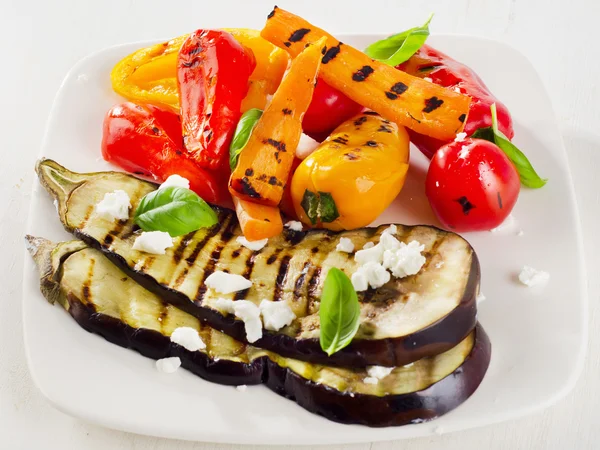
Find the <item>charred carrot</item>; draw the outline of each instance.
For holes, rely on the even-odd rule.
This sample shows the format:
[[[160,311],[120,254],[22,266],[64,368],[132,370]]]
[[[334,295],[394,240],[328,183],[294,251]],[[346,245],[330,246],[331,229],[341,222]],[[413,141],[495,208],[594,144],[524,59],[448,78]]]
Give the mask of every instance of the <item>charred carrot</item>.
[[[275,93],[270,104],[266,108],[240,155],[239,162],[230,179],[229,189],[233,196],[253,202],[275,207],[279,205],[302,132],[302,119],[311,101],[321,58],[321,53],[325,40],[324,38],[313,45],[308,45],[293,61],[289,71]]]
[[[451,140],[462,129],[469,110],[470,98],[466,96],[405,73],[383,63],[373,60],[362,52],[340,41],[323,30],[311,24],[302,18],[282,9],[276,7],[269,15],[261,36],[278,46],[288,51],[292,57],[297,57],[307,44],[313,43],[324,37],[328,38],[322,58],[322,64],[319,75],[328,83],[361,105],[378,112],[387,119],[409,128],[419,133],[443,140]]]
[[[275,207],[266,206],[233,197],[237,216],[242,231],[247,240],[254,241],[272,237],[279,235],[283,229],[283,225],[279,209]]]

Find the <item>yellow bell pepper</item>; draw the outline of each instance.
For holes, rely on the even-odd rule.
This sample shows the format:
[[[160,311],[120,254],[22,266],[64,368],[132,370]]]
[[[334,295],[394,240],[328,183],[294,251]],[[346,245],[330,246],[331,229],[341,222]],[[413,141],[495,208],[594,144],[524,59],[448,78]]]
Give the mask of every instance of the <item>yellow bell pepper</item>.
[[[317,149],[298,166],[292,178],[291,192],[294,208],[300,220],[307,225],[335,230],[353,229],[369,225],[389,206],[402,189],[409,166],[409,136],[404,128],[384,119],[376,113],[368,111],[356,116],[340,125]]]
[[[183,35],[166,42],[140,49],[124,58],[116,64],[111,73],[112,86],[115,92],[132,101],[152,104],[165,107],[177,112],[179,111],[179,96],[177,86],[176,72],[178,52],[188,35]],[[256,67],[251,76],[249,89],[247,97],[242,104],[242,111],[253,108],[264,109],[267,100],[267,96],[275,92],[287,67],[289,58],[287,53],[262,38],[258,30],[246,29],[223,29],[233,35],[236,40],[253,51],[256,61]]]

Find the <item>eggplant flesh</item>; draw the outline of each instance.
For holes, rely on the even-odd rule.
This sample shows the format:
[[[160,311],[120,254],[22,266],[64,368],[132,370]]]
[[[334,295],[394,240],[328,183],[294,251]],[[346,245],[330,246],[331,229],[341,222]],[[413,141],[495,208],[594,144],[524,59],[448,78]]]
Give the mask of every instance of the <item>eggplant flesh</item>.
[[[375,384],[366,383],[367,371],[363,369],[345,369],[309,363],[289,358],[242,343],[202,323],[196,318],[164,302],[156,295],[145,289],[105,258],[101,252],[76,241],[56,245],[42,239],[28,237],[30,249],[40,270],[42,293],[52,302],[58,301],[84,329],[102,336],[112,343],[135,350],[145,356],[156,359],[172,356],[180,356],[183,367],[209,381],[230,385],[263,383],[276,393],[294,401],[307,410],[338,422],[360,424],[377,427],[409,424],[433,419],[453,409],[466,400],[480,384],[489,364],[491,349],[489,341],[480,325],[456,346],[439,355],[422,359],[407,367],[397,367],[387,376]],[[206,345],[206,349],[192,352],[170,341],[170,334],[181,325],[196,329]]]
[[[426,264],[417,275],[392,280],[377,290],[371,289],[359,295],[361,312],[360,327],[354,340],[350,345],[331,356],[322,351],[319,342],[319,298],[328,268],[337,267],[350,275],[357,268],[353,254],[338,252],[335,248],[341,237],[351,238],[358,250],[370,241],[376,243],[387,226],[340,232],[321,230],[298,232],[287,230],[280,236],[274,238],[260,251],[252,251],[238,244],[236,238],[242,234],[235,215],[231,210],[215,207],[220,222],[211,229],[203,229],[175,239],[174,246],[164,255],[152,255],[131,249],[138,232],[132,220],[111,222],[94,215],[94,206],[109,192],[119,189],[128,192],[134,211],[142,196],[156,189],[156,185],[123,173],[105,172],[82,174],[71,172],[52,160],[41,160],[36,168],[41,184],[57,199],[60,219],[67,230],[91,246],[100,250],[114,263],[137,282],[166,301],[238,340],[247,342],[243,322],[215,307],[217,298],[247,299],[257,304],[263,299],[287,301],[297,317],[291,325],[276,332],[263,330],[263,337],[253,344],[285,356],[310,362],[345,367],[364,367],[368,365],[399,366],[449,350],[463,340],[476,325],[476,299],[480,277],[479,263],[471,246],[458,235],[427,226],[398,226],[398,238],[405,242],[416,240],[425,245]],[[243,275],[254,283],[249,290],[227,295],[219,294],[205,286],[204,280],[217,269]]]

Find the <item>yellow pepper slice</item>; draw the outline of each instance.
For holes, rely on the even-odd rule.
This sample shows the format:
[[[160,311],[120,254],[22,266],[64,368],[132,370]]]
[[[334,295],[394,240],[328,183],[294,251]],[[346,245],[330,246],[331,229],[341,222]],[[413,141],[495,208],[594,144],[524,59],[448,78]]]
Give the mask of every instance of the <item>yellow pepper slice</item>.
[[[336,230],[347,230],[367,226],[379,216],[391,203],[399,193],[403,186],[409,166],[409,137],[405,129],[385,119],[370,110],[356,116],[340,125],[319,147],[298,166],[292,179],[291,192],[294,208],[300,220],[307,225]]]
[[[165,107],[175,111],[179,111],[179,96],[177,87],[176,70],[178,52],[188,35],[183,35],[166,42],[140,49],[124,58],[116,64],[111,73],[111,79],[113,88],[117,93],[130,100]],[[258,30],[246,29],[224,29],[232,34],[236,40],[253,51],[256,61],[256,67],[250,78],[251,82],[247,98],[242,105],[242,111],[255,107],[263,110],[267,100],[267,96],[275,92],[287,67],[289,59],[287,53],[262,38]]]

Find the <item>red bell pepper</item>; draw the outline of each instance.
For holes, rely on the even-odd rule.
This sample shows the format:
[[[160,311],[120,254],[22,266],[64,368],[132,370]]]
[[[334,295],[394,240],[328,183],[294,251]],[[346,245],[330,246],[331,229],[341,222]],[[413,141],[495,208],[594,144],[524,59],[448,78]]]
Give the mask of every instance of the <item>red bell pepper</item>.
[[[237,123],[241,115],[241,104],[248,90],[248,80],[256,65],[252,51],[242,46],[229,32],[214,30],[197,30],[186,39],[179,52],[177,64],[177,74],[184,145],[189,155],[200,167],[213,170],[227,167],[229,159],[229,146]]]
[[[331,133],[336,128],[341,124],[360,112],[363,108],[360,104],[356,103],[338,90],[332,87],[321,79],[318,79],[309,108],[305,114],[302,122],[303,132],[312,138],[320,142],[326,139]]]
[[[126,171],[162,182],[170,175],[177,174],[188,179],[192,190],[209,203],[222,203],[228,200],[227,184],[229,172],[208,171],[198,166],[181,148],[181,125],[178,115],[149,105],[139,105],[129,102],[113,106],[106,115],[103,127],[102,154],[105,160],[117,165]]]
[[[492,126],[490,106],[495,103],[497,109],[498,127],[510,140],[514,135],[511,116],[506,106],[499,101],[489,90],[482,80],[472,69],[437,50],[427,45],[423,45],[409,60],[401,64],[397,68],[414,76],[424,78],[428,77],[435,84],[452,89],[458,90],[462,93],[470,96],[472,100],[463,132],[470,136],[480,128]],[[445,142],[408,130],[411,140],[427,157],[431,158],[434,154]]]

